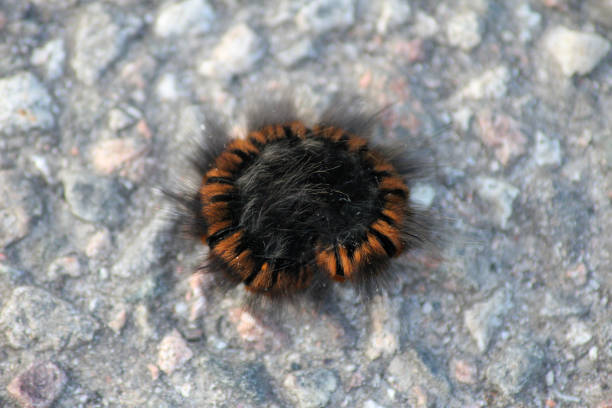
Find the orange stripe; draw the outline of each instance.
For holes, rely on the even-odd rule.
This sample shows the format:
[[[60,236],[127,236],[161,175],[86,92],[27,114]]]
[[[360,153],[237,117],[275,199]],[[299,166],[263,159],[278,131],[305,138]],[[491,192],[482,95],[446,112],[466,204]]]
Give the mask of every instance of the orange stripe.
[[[267,141],[270,142],[275,140],[276,139],[275,130],[275,126],[273,125],[267,125],[261,129],[261,131],[264,135],[265,136]]]
[[[216,167],[226,171],[233,172],[237,170],[242,162],[241,158],[235,154],[228,151],[224,151],[224,152],[220,154],[217,158],[215,162]]]
[[[238,256],[233,258],[229,263],[239,274],[243,279],[246,279],[254,267],[254,263],[251,256],[251,251],[247,249],[241,252]]]
[[[230,150],[235,149],[240,150],[248,154],[250,153],[255,154],[259,154],[259,150],[251,141],[242,139],[238,139],[230,143],[226,150]]]
[[[344,273],[344,277],[346,278],[350,278],[353,272],[352,262],[348,256],[347,251],[345,247],[339,244],[338,248],[338,252],[341,263]]]
[[[407,189],[406,185],[403,180],[398,177],[385,177],[379,184],[379,189],[393,190],[397,189],[400,190],[407,191]]]
[[[337,279],[336,262],[335,255],[332,251],[326,250],[327,251],[322,251],[318,253],[317,257],[317,261],[318,265],[328,273],[332,279]]]
[[[292,133],[302,139],[304,139],[306,134],[306,128],[301,122],[297,121],[290,123],[290,125]]]
[[[367,145],[367,140],[359,137],[353,136],[351,136],[347,142],[348,150],[351,152],[356,152],[363,147]]]
[[[342,129],[338,128],[331,128],[330,137],[330,139],[334,141],[334,142],[338,142],[345,133],[346,132]]]
[[[209,178],[216,177],[227,178],[231,179],[233,175],[231,172],[219,169],[220,168],[213,168],[206,173],[203,183]]]
[[[200,195],[203,202],[207,202],[214,196],[222,194],[227,193],[234,190],[234,188],[232,185],[222,184],[212,183],[214,184],[204,184],[200,189]]]
[[[269,289],[271,285],[271,280],[272,276],[269,265],[266,261],[262,266],[259,272],[251,283],[248,288],[254,291],[261,291]]]
[[[369,233],[367,235],[367,243],[364,243],[364,250],[368,252],[366,253],[371,256],[379,257],[384,256],[388,256],[383,246],[373,234]]]
[[[267,139],[265,135],[260,131],[254,131],[249,133],[248,138],[257,142],[263,145],[267,143]]]
[[[213,223],[227,219],[230,215],[229,209],[226,202],[216,202],[214,203],[209,203],[203,206],[202,210],[202,214],[206,220],[209,225],[212,225]]]
[[[396,256],[400,253],[403,246],[401,239],[400,231],[382,220],[378,219],[370,227],[384,235],[393,243],[396,248]]]
[[[229,263],[236,257],[235,252],[243,233],[241,229],[218,242],[213,251],[217,255],[227,262]]]
[[[209,226],[208,230],[207,231],[207,235],[210,236],[225,228],[229,227],[233,224],[231,220],[226,220],[228,221],[223,221],[217,222]]]
[[[374,167],[374,171],[379,172],[384,172],[395,173],[395,169],[391,164],[384,162],[382,163],[380,163],[375,166]]]
[[[402,223],[404,215],[403,208],[402,206],[396,204],[391,202],[387,202],[384,208],[385,208],[382,212],[382,214],[390,218],[396,225],[400,225]]]

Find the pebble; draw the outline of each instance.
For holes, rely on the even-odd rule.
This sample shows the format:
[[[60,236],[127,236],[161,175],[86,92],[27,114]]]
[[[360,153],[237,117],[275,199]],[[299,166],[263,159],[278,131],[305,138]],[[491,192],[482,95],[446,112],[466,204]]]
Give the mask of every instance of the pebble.
[[[263,40],[247,25],[243,23],[239,23],[231,28],[223,35],[218,44],[213,50],[211,56],[202,61],[199,66],[198,71],[201,75],[219,78],[228,80],[233,76],[248,73],[254,66],[265,54],[265,49]]]
[[[486,369],[486,377],[494,384],[498,386],[505,395],[512,396],[521,392],[527,384],[537,384],[537,378],[543,370],[544,366],[544,354],[538,346],[534,344],[513,342],[501,348],[492,359],[492,364]]]
[[[535,148],[534,155],[535,161],[538,166],[558,166],[561,164],[562,154],[559,141],[548,138],[543,132],[537,131],[535,137]]]
[[[545,50],[550,54],[561,69],[564,76],[569,77],[575,74],[582,75],[590,73],[608,53],[610,49],[610,42],[606,39],[594,33],[584,32],[569,29],[562,26],[556,26],[548,31],[545,35],[543,42]]]
[[[315,0],[306,3],[298,12],[295,18],[295,21],[299,29],[311,32],[316,35],[320,35],[332,30],[342,30],[347,29],[353,25],[355,21],[355,4],[354,0]]]
[[[417,205],[423,208],[429,208],[432,204],[435,197],[436,192],[433,186],[426,184],[422,183],[418,183],[410,189],[410,200]]]
[[[47,269],[47,273],[46,278],[49,281],[53,281],[63,277],[69,277],[73,278],[81,276],[82,272],[82,266],[77,256],[63,256],[59,257],[52,261]]]
[[[411,8],[409,3],[401,0],[384,0],[382,1],[374,2],[376,10],[372,10],[373,14],[377,15],[378,17],[376,21],[376,29],[379,34],[385,34],[392,29],[401,27],[401,26],[406,24],[411,15]]]
[[[179,99],[184,92],[180,87],[179,83],[177,79],[176,75],[169,73],[163,73],[160,77],[157,83],[156,88],[156,93],[160,100],[165,101],[175,101]]]
[[[136,233],[123,250],[118,260],[113,266],[111,270],[111,274],[122,278],[132,278],[144,275],[155,275],[154,271],[161,266],[163,267],[163,261],[168,254],[170,237],[167,233],[165,220],[161,216],[151,218],[149,222]]]
[[[91,147],[90,154],[93,167],[98,174],[104,175],[108,175],[121,169],[126,164],[143,154],[146,150],[146,145],[141,139],[127,138],[114,138],[101,140],[97,142]]]
[[[369,340],[365,352],[367,358],[374,360],[382,356],[391,356],[395,354],[399,348],[399,341],[400,327],[399,312],[400,304],[396,301],[391,300],[388,296],[376,296],[373,300],[370,309],[370,323],[371,331],[369,335]]]
[[[283,382],[285,388],[299,408],[316,408],[328,406],[332,398],[332,396],[339,384],[336,372],[325,369],[315,369],[295,372],[288,375]]]
[[[606,27],[612,30],[612,1],[608,0],[590,0],[583,3],[582,8],[590,18],[596,21]]]
[[[0,78],[0,113],[0,132],[9,135],[13,135],[19,132],[26,132],[37,129],[42,130],[51,130],[55,124],[54,111],[56,106],[44,85],[31,73],[27,71],[20,71],[11,76]]]
[[[62,76],[64,71],[64,66],[66,58],[66,54],[65,45],[63,39],[59,38],[47,42],[46,44],[41,47],[34,50],[30,60],[33,65],[41,66],[44,69],[45,77],[50,80],[56,79]]]
[[[482,30],[478,15],[473,11],[466,11],[454,15],[448,22],[446,28],[446,34],[448,42],[451,46],[457,47],[465,51],[469,51],[481,43]]]
[[[93,234],[89,239],[86,245],[85,250],[85,254],[90,258],[99,258],[106,254],[111,250],[112,246],[111,237],[109,231],[106,229],[101,229]]]
[[[74,48],[70,64],[78,79],[87,85],[94,85],[102,73],[120,56],[126,44],[142,27],[142,21],[136,17],[128,16],[118,19],[100,3],[93,3],[83,8],[78,18],[74,35]]]
[[[449,399],[450,386],[447,381],[442,377],[435,375],[430,368],[426,365],[417,352],[413,349],[409,349],[404,352],[394,357],[391,361],[387,369],[386,380],[398,391],[406,394],[412,406],[446,406]]]
[[[193,353],[177,329],[175,329],[164,337],[158,347],[158,356],[157,365],[163,372],[169,375],[182,366],[193,357]]]
[[[525,43],[532,40],[533,36],[533,32],[539,28],[542,20],[541,15],[533,10],[530,6],[528,2],[523,2],[517,7],[516,7],[514,12],[518,22],[519,32],[518,37],[521,42]]]
[[[588,272],[586,267],[584,263],[579,263],[574,267],[567,270],[565,276],[570,279],[577,286],[584,286],[587,282],[588,276]]]
[[[450,370],[454,378],[459,382],[465,384],[475,384],[478,379],[478,370],[475,364],[472,362],[462,359],[453,358],[450,363]]]
[[[71,212],[77,217],[89,222],[102,223],[109,227],[117,227],[123,224],[126,216],[125,209],[127,205],[128,190],[114,178],[104,177],[100,177],[84,172],[68,171],[60,173],[60,177],[63,181],[65,198],[69,205]]]
[[[488,177],[478,177],[476,180],[476,188],[480,197],[492,205],[491,212],[492,221],[501,229],[506,229],[509,227],[508,223],[513,211],[513,203],[519,193],[518,189],[512,185],[504,181]]]
[[[117,335],[121,333],[121,331],[127,322],[128,312],[125,306],[121,306],[114,308],[110,319],[107,323],[108,327]]]
[[[6,246],[23,238],[29,233],[33,219],[42,215],[43,205],[36,191],[35,185],[17,171],[11,170],[0,170],[0,196],[3,198],[0,201],[0,250]]]
[[[290,68],[307,59],[314,56],[315,52],[312,41],[311,39],[306,37],[295,41],[292,41],[283,48],[275,52],[276,59],[285,67]]]
[[[22,286],[14,289],[10,297],[0,315],[0,327],[4,332],[8,342],[12,347],[21,349],[50,350],[58,351],[67,348],[73,348],[91,342],[95,333],[99,329],[99,324],[87,314],[81,312],[70,304],[41,289],[28,286]]]
[[[271,329],[264,324],[261,320],[257,318],[251,313],[243,308],[235,308],[230,311],[229,319],[235,326],[237,332],[242,340],[252,346],[257,350],[264,350],[270,346],[277,349],[280,345],[280,340]]]
[[[383,405],[379,404],[373,400],[369,399],[365,401],[362,407],[363,408],[385,408]]]
[[[135,124],[137,120],[141,118],[142,115],[140,113],[136,108],[128,106],[126,109],[114,108],[109,111],[108,116],[108,128],[114,132],[118,132],[127,128]]]
[[[506,95],[507,89],[507,83],[510,78],[510,74],[508,70],[505,66],[498,66],[482,73],[481,75],[470,80],[465,87],[460,90],[457,95],[459,99],[473,99],[477,100],[484,99],[499,99]]]
[[[216,15],[210,4],[204,0],[186,0],[178,2],[168,2],[162,5],[158,13],[154,26],[154,30],[155,34],[161,37],[168,37],[180,35],[187,33],[196,35],[205,33],[210,31],[215,20]]]
[[[67,375],[57,365],[49,361],[44,362],[36,362],[27,369],[12,380],[6,388],[9,393],[22,407],[29,408],[49,408],[62,392],[67,382]]]
[[[465,312],[464,317],[464,323],[477,345],[479,352],[484,353],[487,349],[494,333],[503,323],[503,316],[511,306],[509,295],[504,289],[498,289],[490,298],[482,302],[476,303]]]
[[[585,307],[575,300],[574,301],[566,300],[547,291],[544,295],[539,294],[536,298],[541,300],[536,305],[539,315],[545,317],[556,317],[579,316],[588,313],[589,309]]]
[[[424,39],[432,37],[436,35],[439,31],[439,26],[435,18],[425,12],[418,10],[415,15],[415,20],[411,27],[416,36]]]
[[[571,347],[576,347],[581,346],[587,344],[591,340],[593,336],[588,327],[583,321],[577,320],[572,320],[566,334],[566,339]]]
[[[486,109],[478,113],[477,117],[477,121],[480,130],[479,135],[483,143],[487,146],[493,149],[495,156],[500,163],[505,166],[510,162],[525,153],[525,147],[527,143],[527,138],[520,129],[519,123],[509,116],[502,113],[493,114],[490,110]]]

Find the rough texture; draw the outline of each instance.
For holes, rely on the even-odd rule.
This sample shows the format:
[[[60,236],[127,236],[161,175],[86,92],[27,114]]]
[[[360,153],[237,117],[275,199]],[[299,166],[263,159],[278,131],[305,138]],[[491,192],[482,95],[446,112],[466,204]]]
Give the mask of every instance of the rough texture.
[[[0,9],[0,407],[17,408],[33,404],[24,385],[31,374],[51,373],[48,388],[35,393],[54,407],[273,407],[312,406],[372,408],[417,407],[607,407],[611,405],[612,351],[611,297],[612,281],[612,58],[612,2],[608,0],[450,0],[428,1],[402,0],[229,1],[211,0],[1,0]],[[174,238],[166,221],[172,217],[157,189],[191,181],[184,159],[206,118],[227,117],[232,135],[242,134],[245,113],[253,98],[288,89],[297,99],[302,112],[316,116],[338,90],[360,95],[382,114],[373,138],[382,144],[409,147],[431,162],[431,176],[412,189],[411,199],[443,217],[448,230],[442,261],[423,256],[399,259],[394,268],[398,277],[381,296],[365,301],[352,289],[336,284],[326,305],[296,304],[258,311],[245,308],[244,288],[222,291],[203,273],[191,277],[206,248]],[[176,340],[158,361],[167,334]]]

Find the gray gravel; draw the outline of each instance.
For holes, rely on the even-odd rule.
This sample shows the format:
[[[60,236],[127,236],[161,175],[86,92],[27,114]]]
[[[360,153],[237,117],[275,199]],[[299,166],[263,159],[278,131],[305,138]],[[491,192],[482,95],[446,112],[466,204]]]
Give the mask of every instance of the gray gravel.
[[[612,405],[612,119],[612,3],[608,0],[442,0],[434,2],[403,0],[228,1],[212,0],[28,0],[0,0],[0,371],[0,406],[5,407],[433,407],[608,407]],[[244,288],[220,291],[205,274],[192,274],[206,249],[167,234],[169,214],[157,188],[188,181],[184,158],[207,115],[229,116],[232,135],[241,133],[250,97],[290,88],[304,114],[318,113],[339,90],[361,94],[376,108],[387,107],[375,132],[376,141],[405,144],[438,163],[432,175],[415,186],[414,200],[445,218],[449,233],[442,263],[423,257],[403,258],[395,266],[400,276],[388,291],[364,303],[351,288],[336,285],[333,303],[318,311],[307,305],[290,307],[278,318],[244,309]]]

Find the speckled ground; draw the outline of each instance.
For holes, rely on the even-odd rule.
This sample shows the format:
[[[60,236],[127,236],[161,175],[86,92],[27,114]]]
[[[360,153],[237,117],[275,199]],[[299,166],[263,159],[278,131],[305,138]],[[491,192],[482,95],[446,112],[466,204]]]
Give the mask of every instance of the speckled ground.
[[[612,407],[612,316],[610,293],[612,286],[612,3],[608,0],[416,1],[316,0],[312,1],[158,0],[0,0],[0,369],[0,407],[445,407]],[[436,173],[415,187],[414,198],[446,218],[452,232],[441,263],[401,260],[398,285],[364,304],[351,288],[337,287],[330,305],[317,313],[307,306],[288,308],[279,321],[260,317],[243,308],[243,288],[221,294],[206,275],[190,274],[205,249],[167,235],[167,213],[157,187],[172,184],[185,172],[183,155],[208,113],[230,118],[232,133],[240,134],[249,97],[291,88],[304,113],[318,113],[338,90],[360,94],[375,107],[389,106],[374,137],[381,142],[400,142],[437,161]]]

